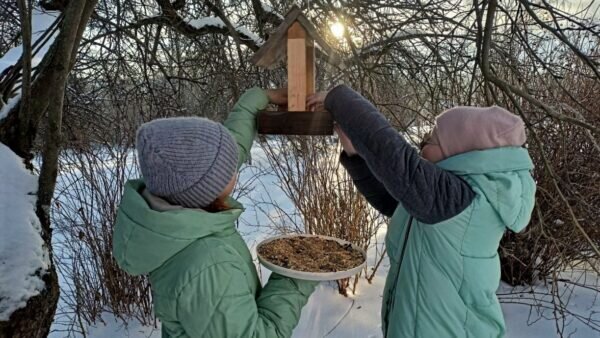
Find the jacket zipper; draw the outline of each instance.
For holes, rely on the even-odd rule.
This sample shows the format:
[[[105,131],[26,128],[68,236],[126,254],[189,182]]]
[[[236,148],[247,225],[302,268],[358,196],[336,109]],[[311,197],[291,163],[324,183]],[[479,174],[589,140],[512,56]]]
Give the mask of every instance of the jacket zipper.
[[[396,287],[398,280],[404,256],[407,243],[412,226],[413,218],[414,217],[410,216],[407,229],[404,237],[402,249],[397,259],[398,263],[398,267],[396,272],[394,278],[392,286],[388,292],[388,295],[386,305],[386,309],[384,321],[385,325],[385,337],[389,336],[388,335],[389,321],[389,315],[394,305]]]

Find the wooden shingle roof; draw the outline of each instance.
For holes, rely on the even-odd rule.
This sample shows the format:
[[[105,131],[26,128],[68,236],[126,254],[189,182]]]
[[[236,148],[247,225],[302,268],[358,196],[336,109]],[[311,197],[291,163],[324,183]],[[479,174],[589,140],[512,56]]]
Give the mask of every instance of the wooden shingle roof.
[[[273,68],[279,60],[285,58],[287,50],[287,32],[291,25],[297,21],[305,30],[309,37],[315,41],[330,61],[334,60],[336,56],[335,50],[318,34],[315,28],[309,20],[304,15],[299,7],[294,5],[286,15],[284,20],[277,29],[263,45],[256,51],[251,60],[254,65],[265,68]]]

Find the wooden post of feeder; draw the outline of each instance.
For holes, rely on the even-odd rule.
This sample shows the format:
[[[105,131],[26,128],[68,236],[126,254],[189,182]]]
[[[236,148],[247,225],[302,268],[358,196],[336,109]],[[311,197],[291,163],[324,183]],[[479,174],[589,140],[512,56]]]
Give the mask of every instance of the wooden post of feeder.
[[[307,63],[307,43],[306,32],[298,22],[294,22],[288,30],[287,35],[287,55],[288,83],[288,111],[293,112],[297,112],[306,111],[307,84],[308,80]]]
[[[254,55],[252,61],[257,66],[268,68],[274,66],[278,60],[282,60],[287,54],[288,90],[288,105],[286,110],[283,106],[277,111],[264,111],[258,114],[258,132],[262,134],[311,135],[331,135],[333,131],[333,119],[330,113],[325,111],[312,112],[307,111],[306,102],[307,97],[315,92],[315,42],[319,44],[321,53],[326,53],[330,59],[336,54],[317,33],[315,28],[302,13],[298,7],[294,6],[288,13],[280,26]]]
[[[287,51],[288,55],[287,59],[288,77],[288,111],[293,112],[302,112],[307,110],[306,103],[306,98],[315,92],[315,67],[314,40],[306,35],[306,31],[299,22],[294,22],[287,32]]]
[[[311,39],[306,41],[307,42],[306,47],[306,76],[307,86],[306,90],[307,96],[314,94],[316,89],[316,83],[315,79],[316,75],[315,54],[315,41]]]

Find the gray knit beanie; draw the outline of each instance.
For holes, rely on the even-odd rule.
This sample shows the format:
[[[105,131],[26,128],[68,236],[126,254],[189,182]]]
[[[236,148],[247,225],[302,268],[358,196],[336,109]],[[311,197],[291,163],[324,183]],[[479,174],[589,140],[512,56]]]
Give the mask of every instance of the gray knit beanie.
[[[199,208],[206,207],[215,200],[233,178],[237,166],[238,156],[237,146],[232,136],[223,125],[204,118],[194,117],[158,119],[144,124],[138,129],[136,144],[140,168],[148,190],[153,194],[163,198],[171,203],[181,205],[188,208]]]

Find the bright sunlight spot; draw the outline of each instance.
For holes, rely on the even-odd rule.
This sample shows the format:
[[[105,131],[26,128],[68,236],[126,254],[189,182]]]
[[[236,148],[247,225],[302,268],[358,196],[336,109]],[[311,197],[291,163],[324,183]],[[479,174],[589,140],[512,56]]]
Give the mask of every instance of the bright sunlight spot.
[[[335,22],[330,25],[330,29],[335,38],[341,39],[344,35],[345,29],[344,25],[340,22]]]

